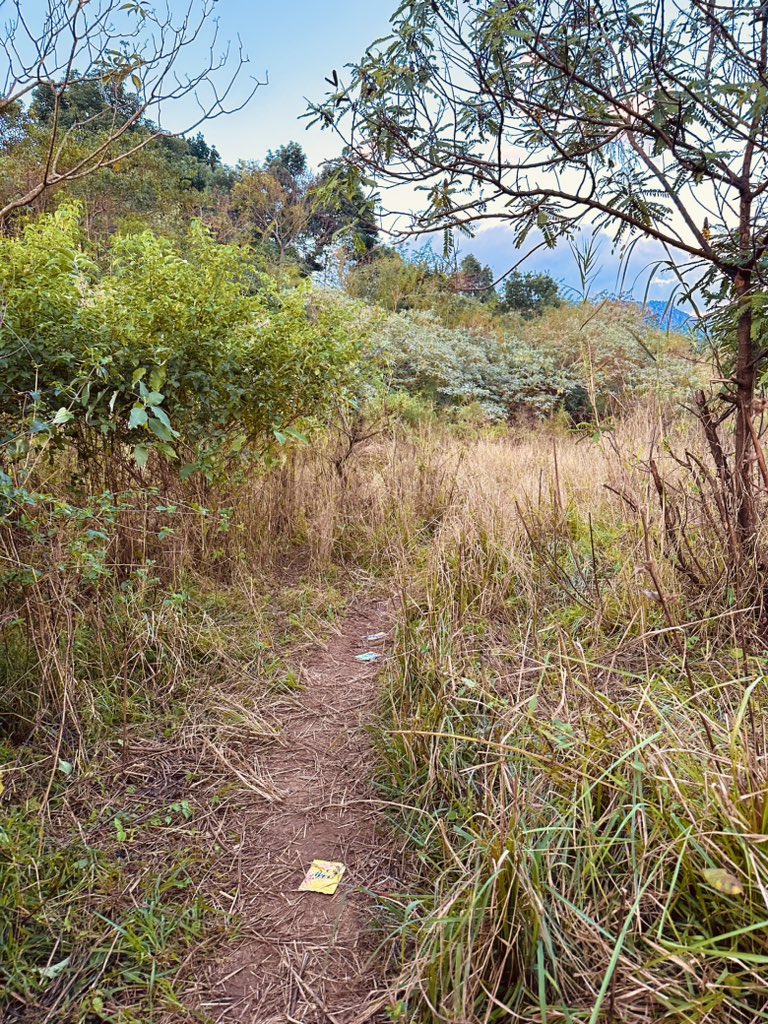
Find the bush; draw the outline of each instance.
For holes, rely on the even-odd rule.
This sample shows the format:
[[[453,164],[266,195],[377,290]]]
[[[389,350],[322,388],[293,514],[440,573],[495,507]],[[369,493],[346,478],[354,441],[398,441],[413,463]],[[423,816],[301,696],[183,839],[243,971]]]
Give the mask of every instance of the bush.
[[[700,366],[688,339],[656,330],[644,322],[641,309],[631,304],[607,302],[597,307],[565,305],[547,310],[534,321],[525,322],[499,318],[474,326],[449,326],[433,312],[413,311],[390,314],[374,335],[377,355],[388,369],[392,386],[429,400],[442,407],[480,406],[491,420],[511,419],[524,414],[547,417],[561,407],[576,421],[615,414],[635,397],[648,395],[681,400],[699,384]]]
[[[393,387],[432,399],[439,406],[458,406],[479,405],[490,419],[508,419],[523,412],[532,412],[541,417],[550,414],[574,384],[550,356],[509,335],[501,337],[475,330],[445,327],[430,313],[399,313],[388,317],[374,337],[379,356],[387,367]]]
[[[548,310],[543,317],[526,325],[526,335],[531,345],[541,349],[571,378],[578,382],[569,395],[565,406],[576,419],[613,414],[637,397],[651,395],[666,400],[684,400],[701,382],[701,361],[693,350],[690,338],[660,330],[647,324],[641,308],[633,303],[606,301],[597,306],[585,305],[565,305]]]
[[[182,454],[189,465],[210,468],[212,457],[225,458],[259,445],[303,416],[317,412],[342,392],[356,359],[354,308],[308,287],[282,292],[270,278],[254,272],[247,249],[217,244],[199,224],[194,224],[181,245],[147,231],[113,239],[102,261],[82,241],[78,210],[67,207],[28,226],[20,237],[0,240],[0,284],[4,305],[0,344],[5,373],[0,385],[0,420],[17,453],[37,438],[72,445],[85,460],[129,444],[140,466],[154,447],[170,459]]]

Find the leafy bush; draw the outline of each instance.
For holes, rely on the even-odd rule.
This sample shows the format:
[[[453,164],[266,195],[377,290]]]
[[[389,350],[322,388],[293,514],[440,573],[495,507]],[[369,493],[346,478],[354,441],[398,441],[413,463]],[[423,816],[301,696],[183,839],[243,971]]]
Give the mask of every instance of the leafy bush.
[[[20,448],[35,436],[73,444],[81,458],[130,444],[141,466],[154,446],[171,459],[183,453],[190,465],[209,466],[212,453],[227,456],[261,443],[342,392],[356,357],[354,313],[349,304],[304,288],[282,292],[270,278],[254,272],[247,250],[216,243],[199,224],[193,224],[181,246],[147,231],[113,239],[102,261],[83,243],[77,209],[67,207],[28,226],[20,237],[0,240],[0,285],[4,306],[0,334],[0,354],[6,371],[0,385],[0,423]]]
[[[550,414],[575,383],[549,355],[509,335],[500,338],[484,332],[443,326],[431,313],[411,313],[392,314],[377,332],[374,342],[389,371],[393,387],[429,397],[439,406],[479,405],[491,419],[506,419],[525,411],[543,416]]]
[[[702,371],[688,339],[656,330],[644,322],[641,310],[633,304],[606,302],[596,307],[590,305],[551,307],[534,321],[513,323],[507,318],[460,326],[448,325],[432,311],[412,311],[391,314],[374,334],[377,355],[387,367],[393,387],[427,398],[442,407],[462,407],[475,403],[492,419],[509,419],[524,413],[547,417],[560,406],[577,419],[614,414],[632,397],[652,394],[665,399],[682,399],[696,387]]]

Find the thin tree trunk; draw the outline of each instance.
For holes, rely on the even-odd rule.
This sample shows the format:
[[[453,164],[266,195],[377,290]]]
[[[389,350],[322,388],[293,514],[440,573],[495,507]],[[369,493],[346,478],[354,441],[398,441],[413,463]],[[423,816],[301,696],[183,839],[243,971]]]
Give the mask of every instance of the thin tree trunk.
[[[734,287],[740,306],[737,323],[737,356],[735,377],[736,389],[735,469],[735,483],[739,534],[742,542],[749,541],[755,531],[754,456],[751,425],[757,368],[752,337],[752,309],[750,301],[748,276],[741,273],[734,280]]]

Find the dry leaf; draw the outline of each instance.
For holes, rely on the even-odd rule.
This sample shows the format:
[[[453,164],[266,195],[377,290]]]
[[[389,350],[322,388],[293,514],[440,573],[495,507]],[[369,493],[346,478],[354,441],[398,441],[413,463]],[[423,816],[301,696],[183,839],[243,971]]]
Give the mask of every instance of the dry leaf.
[[[706,869],[702,872],[704,880],[712,887],[721,893],[732,896],[743,895],[743,887],[739,881],[733,874],[726,870],[721,868]]]

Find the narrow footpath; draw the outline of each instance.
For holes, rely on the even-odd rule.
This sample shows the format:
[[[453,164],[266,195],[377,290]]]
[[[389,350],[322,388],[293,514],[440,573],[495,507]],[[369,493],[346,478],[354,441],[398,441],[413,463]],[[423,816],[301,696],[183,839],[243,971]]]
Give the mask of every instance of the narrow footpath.
[[[376,708],[376,677],[381,661],[358,662],[356,656],[369,652],[386,653],[386,640],[366,640],[372,635],[389,632],[392,612],[386,601],[354,604],[326,648],[306,653],[300,666],[301,689],[288,701],[279,742],[258,755],[259,770],[268,781],[272,802],[254,797],[238,859],[240,944],[218,971],[204,1004],[216,1024],[360,1024],[381,1019],[382,980],[371,894],[397,888],[397,867],[383,837],[381,814],[368,778],[374,758],[367,730]],[[346,870],[336,895],[296,891],[313,859],[343,862]]]

